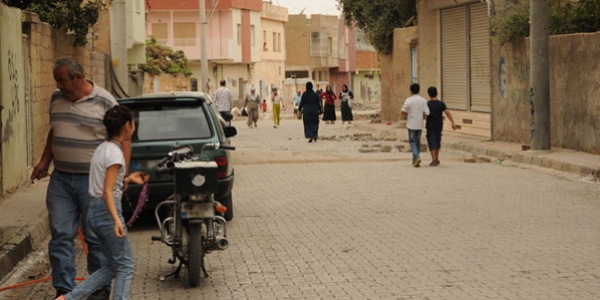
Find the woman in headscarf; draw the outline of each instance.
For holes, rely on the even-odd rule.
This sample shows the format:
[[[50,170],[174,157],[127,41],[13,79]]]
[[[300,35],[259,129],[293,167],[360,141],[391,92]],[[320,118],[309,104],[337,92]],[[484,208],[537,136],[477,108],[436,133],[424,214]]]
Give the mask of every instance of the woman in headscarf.
[[[257,127],[257,122],[258,118],[259,110],[261,103],[260,95],[256,91],[255,87],[253,85],[250,90],[250,94],[246,95],[244,105],[248,113],[248,117],[247,124],[249,128]]]
[[[339,95],[340,101],[341,99],[340,107],[342,120],[342,124],[344,124],[344,122],[348,122],[350,125],[352,120],[353,121],[352,109],[350,104],[353,99],[353,95],[352,91],[349,90],[347,85],[343,83],[342,88],[342,89]]]
[[[325,92],[321,93],[319,97],[325,100],[323,118],[324,121],[326,121],[326,124],[334,124],[336,120],[335,106],[335,102],[334,102],[337,98],[335,94],[332,89],[331,85],[327,85],[326,88]]]
[[[305,138],[307,138],[309,143],[316,142],[318,138],[319,120],[319,116],[321,112],[321,107],[319,99],[319,95],[313,91],[313,86],[312,82],[306,82],[306,90],[303,94],[298,108],[300,114],[302,113],[304,129]]]

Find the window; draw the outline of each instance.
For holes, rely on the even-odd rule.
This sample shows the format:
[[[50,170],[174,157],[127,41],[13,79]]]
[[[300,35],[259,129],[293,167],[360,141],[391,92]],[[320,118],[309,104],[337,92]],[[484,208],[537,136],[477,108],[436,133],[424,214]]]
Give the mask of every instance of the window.
[[[158,140],[175,140],[184,139],[207,138],[211,136],[211,130],[205,112],[201,106],[192,107],[188,106],[179,106],[175,107],[161,106],[154,106],[152,107],[134,108],[134,111],[137,129],[133,139],[141,141]],[[160,126],[156,126],[156,120],[160,120]]]
[[[255,44],[255,25],[251,25],[250,27],[251,41],[251,45],[254,46]]]
[[[141,13],[141,1],[143,0],[135,0],[135,12],[137,13]]]
[[[278,47],[278,51],[282,52],[280,51],[282,51],[281,42],[281,33],[277,33],[277,39]]]
[[[173,23],[173,28],[174,40],[173,42],[174,46],[196,46],[196,23],[190,22],[186,22],[184,23]]]
[[[412,83],[417,83],[417,49],[416,47],[412,47],[410,48],[411,64],[411,73]]]
[[[156,39],[158,43],[166,44],[168,40],[168,28],[166,23],[153,23],[152,26],[152,36]]]
[[[273,36],[273,51],[277,52],[278,50],[279,52],[278,45],[276,40],[277,36],[277,35],[274,31]]]
[[[238,45],[241,45],[241,24],[237,24],[237,41]]]
[[[267,32],[265,31],[263,31],[263,49],[264,51],[268,51],[267,42]]]

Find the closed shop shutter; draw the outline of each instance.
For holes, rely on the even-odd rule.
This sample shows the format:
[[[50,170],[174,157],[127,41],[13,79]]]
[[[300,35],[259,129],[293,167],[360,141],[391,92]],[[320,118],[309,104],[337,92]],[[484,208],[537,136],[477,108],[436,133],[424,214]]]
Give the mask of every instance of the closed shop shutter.
[[[463,6],[441,10],[441,47],[442,69],[442,97],[448,108],[454,109],[467,110],[468,106],[468,59],[467,30],[467,6]]]
[[[475,4],[469,6],[470,28],[470,47],[469,51],[470,55],[469,59],[470,67],[470,81],[471,111],[487,112],[491,112],[490,56],[490,47],[489,20],[487,12],[487,3],[481,3]]]

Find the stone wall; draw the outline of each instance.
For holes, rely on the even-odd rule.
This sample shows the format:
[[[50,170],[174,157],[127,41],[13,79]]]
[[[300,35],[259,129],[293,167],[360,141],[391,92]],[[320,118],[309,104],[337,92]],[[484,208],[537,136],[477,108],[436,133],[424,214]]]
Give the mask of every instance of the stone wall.
[[[596,153],[600,147],[600,120],[597,115],[600,110],[600,99],[595,88],[600,86],[600,63],[598,59],[600,52],[600,33],[587,33],[555,36],[550,37],[550,92],[551,136],[552,146]],[[529,144],[531,137],[531,110],[529,94],[530,67],[529,40],[525,40],[504,45],[494,45],[492,53],[492,65],[493,137],[497,140]]]

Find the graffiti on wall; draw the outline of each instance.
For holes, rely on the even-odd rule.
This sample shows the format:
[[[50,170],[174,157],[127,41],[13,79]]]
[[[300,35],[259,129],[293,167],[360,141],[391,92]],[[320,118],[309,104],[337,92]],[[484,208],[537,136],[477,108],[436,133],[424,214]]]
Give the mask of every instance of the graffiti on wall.
[[[12,51],[12,49],[8,49],[7,54],[8,88],[8,100],[5,104],[10,104],[10,107],[8,107],[8,117],[4,128],[3,137],[3,143],[11,139],[14,133],[12,123],[16,118],[18,114],[20,109],[19,84],[19,71],[17,59],[20,57],[16,52]]]
[[[523,102],[528,103],[530,100],[529,84],[530,74],[530,61],[519,61],[515,59],[511,66],[507,65],[505,57],[501,57],[499,61],[498,75],[499,91],[504,101],[508,98],[515,104]],[[509,76],[512,80],[510,83],[508,80]]]

